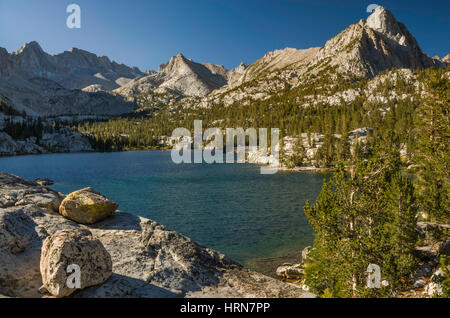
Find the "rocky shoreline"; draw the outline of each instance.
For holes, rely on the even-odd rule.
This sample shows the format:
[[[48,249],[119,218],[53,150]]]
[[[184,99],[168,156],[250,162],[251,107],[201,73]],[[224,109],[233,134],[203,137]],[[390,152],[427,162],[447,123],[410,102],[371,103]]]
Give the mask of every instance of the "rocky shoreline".
[[[42,138],[38,141],[36,137],[30,137],[24,140],[18,140],[14,139],[5,132],[0,130],[0,157],[5,156],[12,156],[38,154],[61,153],[91,152],[94,150],[91,145],[88,138],[79,132],[71,130],[67,128],[63,128],[51,133],[43,133]]]
[[[77,246],[82,249],[102,245],[111,259],[111,272],[105,282],[77,290],[70,297],[249,297],[302,297],[314,297],[316,295],[303,291],[300,287],[245,269],[222,254],[201,245],[182,235],[172,231],[153,221],[120,211],[103,215],[102,220],[87,224],[78,223],[70,219],[72,215],[61,216],[60,211],[61,204],[67,197],[35,182],[25,180],[13,175],[0,172],[0,295],[8,297],[53,297],[43,279],[47,280],[48,274],[58,270],[52,267],[68,261],[56,257],[57,262],[48,261],[61,254],[47,252],[58,251],[58,246]],[[83,206],[91,204],[88,199],[82,199]]]
[[[301,251],[297,251],[299,252],[294,252],[286,254],[280,256],[264,258],[255,258],[248,261],[245,264],[246,267],[270,277],[281,279],[277,274],[277,269],[284,264],[293,264],[298,263],[301,258]]]
[[[77,132],[69,138],[79,138],[80,144],[74,147],[69,145],[74,145],[73,141],[67,142],[69,141],[63,139],[58,145],[59,149],[52,151],[48,151],[47,148],[42,148],[41,146],[37,145],[35,139],[31,139],[26,141],[18,141],[13,139],[3,132],[0,132],[0,157],[9,157],[25,155],[50,154],[63,153],[91,153],[96,151],[89,145],[88,139]],[[280,166],[277,170],[285,172],[302,172],[325,173],[331,171],[331,169],[312,166],[306,166],[290,168],[285,166]],[[164,149],[159,148],[155,149],[147,149],[125,150],[120,151],[165,151],[171,149]],[[263,166],[268,164],[258,161],[250,160],[246,160],[246,163],[259,165]],[[65,148],[62,147],[66,144]],[[116,152],[115,150],[110,152]]]

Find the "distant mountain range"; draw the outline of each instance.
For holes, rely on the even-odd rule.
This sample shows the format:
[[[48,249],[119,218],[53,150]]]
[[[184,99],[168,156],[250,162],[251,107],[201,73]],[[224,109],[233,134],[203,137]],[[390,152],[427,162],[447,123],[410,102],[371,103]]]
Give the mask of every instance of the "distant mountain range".
[[[50,116],[67,115],[116,115],[130,112],[140,107],[150,108],[157,104],[207,107],[211,103],[230,104],[247,98],[262,99],[279,90],[297,86],[312,76],[320,76],[332,68],[344,77],[357,79],[374,77],[381,72],[392,68],[411,69],[446,66],[450,61],[449,55],[442,59],[429,57],[423,53],[414,37],[403,24],[397,21],[391,12],[379,6],[366,21],[362,20],[350,26],[328,41],[323,47],[300,50],[289,48],[270,52],[250,66],[243,63],[231,71],[222,66],[209,63],[197,63],[179,54],[161,66],[157,72],[150,71],[142,72],[137,68],[111,62],[109,58],[103,57],[78,49],[73,49],[54,56],[45,53],[37,42],[28,43],[15,52],[9,53],[0,47],[0,98],[13,107],[30,115]]]
[[[146,75],[136,68],[132,68],[112,62],[106,57],[99,57],[83,50],[75,49],[53,56],[45,53],[37,42],[31,42],[24,45],[17,51],[10,54],[4,49],[0,48],[0,97],[20,111],[25,111],[31,115],[89,114],[119,114],[134,109],[135,105],[124,101],[119,97],[103,93],[88,93],[81,90],[84,88],[88,89],[94,85],[107,89],[117,88],[134,78]]]

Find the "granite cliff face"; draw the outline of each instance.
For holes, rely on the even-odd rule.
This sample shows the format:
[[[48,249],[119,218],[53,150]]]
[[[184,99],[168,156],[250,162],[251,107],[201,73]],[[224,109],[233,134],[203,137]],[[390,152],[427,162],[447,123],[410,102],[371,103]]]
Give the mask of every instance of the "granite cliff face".
[[[136,68],[131,68],[111,61],[106,57],[99,57],[83,50],[75,49],[53,56],[45,53],[37,42],[31,42],[24,45],[17,51],[10,54],[4,49],[0,49],[0,97],[11,102],[18,111],[25,111],[30,115],[94,114],[102,114],[115,115],[130,111],[136,108],[134,104],[125,102],[122,98],[102,92],[89,90],[85,92],[80,89],[94,85],[100,85],[104,90],[117,88],[134,78],[145,75]]]
[[[161,65],[158,72],[142,78],[136,79],[116,90],[116,92],[122,95],[127,96],[134,94],[151,92],[162,94],[169,94],[181,96],[187,96],[202,97],[208,95],[211,91],[227,84],[228,71],[222,66],[206,63],[200,64],[188,59],[181,54],[172,57],[170,61]]]
[[[288,70],[295,70],[300,69],[312,61],[320,48],[313,48],[302,50],[303,49],[286,48],[285,49],[269,52],[260,59],[248,67],[242,77],[240,83],[253,80],[259,77],[270,74],[274,72]]]
[[[434,60],[423,53],[414,37],[408,30],[405,25],[397,21],[391,12],[380,6],[368,17],[367,21],[361,20],[359,23],[352,25],[327,42],[320,50],[312,64],[319,70],[325,66],[337,66],[338,71],[354,76],[365,78],[372,78],[382,71],[394,68],[407,68],[411,69],[424,68],[435,66],[444,66],[438,61]]]
[[[60,230],[87,231],[96,239],[100,240],[112,258],[112,275],[105,283],[76,292],[71,297],[308,297],[316,297],[312,294],[304,291],[300,288],[243,268],[220,253],[205,247],[153,221],[122,212],[117,212],[105,220],[90,226],[81,225],[65,218],[57,212],[64,195],[33,182],[27,181],[12,175],[0,172],[0,294],[15,297],[40,297],[45,296],[38,291],[42,284],[40,269],[40,259],[43,240]]]
[[[63,128],[52,132],[47,132],[43,134],[41,139],[38,141],[36,137],[30,137],[24,140],[15,140],[5,132],[0,131],[0,156],[12,156],[26,154],[64,153],[89,152],[94,151],[87,137],[79,132],[71,130],[67,128]]]
[[[90,85],[97,84],[102,85],[108,89],[114,89],[120,87],[125,82],[137,77],[145,75],[137,68],[133,68],[115,62],[111,62],[107,56],[99,57],[92,53],[75,48],[73,48],[60,54],[52,55],[46,54],[37,42],[31,42],[25,44],[18,50],[8,55],[8,61],[9,67],[2,71],[2,75],[7,75],[20,74],[25,78],[42,77],[54,81],[66,88],[71,89],[81,89]]]
[[[437,67],[446,67],[449,58],[439,59],[433,59],[423,53],[414,37],[402,23],[398,22],[390,11],[380,6],[368,18],[350,26],[328,41],[320,48],[311,48],[307,50],[299,50],[288,48],[267,53],[265,56],[246,68],[239,76],[228,82],[228,85],[214,91],[195,105],[206,107],[216,104],[222,104],[229,105],[235,102],[246,104],[249,99],[256,100],[266,99],[281,90],[308,85],[313,81],[315,77],[344,78],[352,80],[369,79],[376,77],[379,73],[393,68],[412,70],[420,68]],[[337,100],[343,96],[335,96]],[[340,92],[345,96],[347,92]]]
[[[300,50],[292,48],[286,48],[281,50],[276,50],[268,53],[251,65],[247,65],[243,63],[229,73],[229,79],[227,85],[215,90],[195,104],[203,107],[207,107],[219,103],[223,103],[229,105],[235,102],[250,98],[253,99],[265,99],[272,93],[295,86],[305,71],[307,66],[314,58],[320,48],[312,48],[304,50]]]
[[[40,116],[44,117],[49,116],[72,115],[117,115],[129,112],[137,108],[134,103],[125,101],[123,98],[102,91],[92,92],[87,92],[75,89],[67,89],[56,82],[42,77],[36,77],[27,79],[14,75],[10,77],[0,77],[0,98],[7,100],[14,108],[20,112],[24,111],[31,116]]]

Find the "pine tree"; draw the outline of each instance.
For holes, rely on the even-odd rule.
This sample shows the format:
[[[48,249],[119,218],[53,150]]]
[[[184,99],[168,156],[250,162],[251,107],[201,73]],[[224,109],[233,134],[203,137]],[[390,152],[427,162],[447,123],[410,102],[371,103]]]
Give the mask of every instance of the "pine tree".
[[[416,119],[419,132],[417,151],[415,161],[419,168],[418,173],[417,187],[422,206],[425,212],[433,219],[439,221],[450,222],[450,203],[449,199],[450,185],[450,119],[449,115],[450,105],[450,80],[444,70],[430,70],[425,83],[425,88],[428,93],[418,111]]]
[[[382,261],[380,265],[386,274],[386,278],[390,283],[392,287],[402,289],[408,282],[407,278],[409,274],[413,273],[417,265],[417,261],[414,255],[415,248],[418,237],[416,226],[417,222],[417,214],[418,208],[415,197],[414,188],[411,181],[403,176],[398,172],[393,176],[384,193],[384,198],[386,205],[384,209],[384,220],[382,229],[379,233],[379,239],[386,248],[384,254],[381,258]]]
[[[351,169],[350,173],[346,173],[342,164],[329,182],[325,182],[317,201],[313,206],[307,203],[304,209],[310,223],[316,233],[314,248],[306,268],[306,284],[320,295],[324,293],[336,297],[358,297],[392,295],[410,275],[414,269],[415,259],[412,252],[416,241],[416,211],[413,188],[410,182],[400,175],[400,160],[398,152],[385,152],[379,142],[375,148],[367,152],[372,154],[369,159],[360,158]],[[366,283],[367,275],[366,271],[369,264],[376,264],[381,267],[383,278],[390,282],[389,286],[381,289],[368,289]]]
[[[343,162],[347,160],[351,157],[350,144],[348,139],[349,137],[347,132],[345,132],[341,137],[341,138],[338,144],[337,151],[337,159],[341,162]]]
[[[306,284],[312,287],[314,292],[321,294],[327,291],[336,297],[356,297],[363,279],[362,275],[365,270],[364,256],[360,247],[364,237],[357,232],[363,228],[357,224],[361,217],[356,197],[358,188],[354,175],[347,175],[341,164],[337,171],[329,182],[325,182],[315,205],[306,204],[305,212],[311,225],[316,233],[314,248],[310,256],[314,260],[306,269]]]

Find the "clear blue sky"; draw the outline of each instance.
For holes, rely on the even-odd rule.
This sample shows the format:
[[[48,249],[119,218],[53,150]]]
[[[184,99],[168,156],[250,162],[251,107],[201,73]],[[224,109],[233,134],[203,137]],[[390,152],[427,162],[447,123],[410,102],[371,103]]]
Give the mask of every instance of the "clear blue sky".
[[[403,22],[416,37],[424,52],[431,56],[444,56],[450,53],[450,2],[441,0],[394,1],[382,0],[358,1],[352,0],[147,0],[71,0],[0,0],[0,47],[5,47],[9,52],[17,50],[23,43],[34,40],[39,42],[45,51],[55,55],[74,46],[101,55],[105,55],[118,62],[143,69],[157,69],[159,65],[180,52],[196,61],[222,64],[231,69],[243,61],[251,63],[269,51],[286,47],[305,48],[323,45],[326,41],[349,25],[367,17],[366,8],[371,3],[382,5],[391,10],[399,21]],[[66,28],[66,6],[71,3],[78,3],[82,10],[82,29],[75,30]]]

